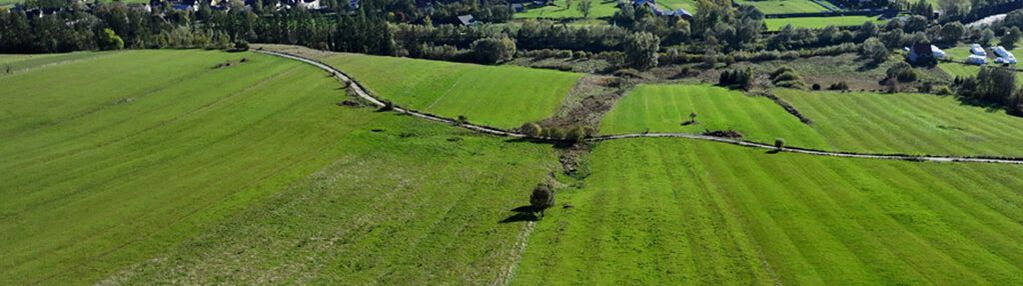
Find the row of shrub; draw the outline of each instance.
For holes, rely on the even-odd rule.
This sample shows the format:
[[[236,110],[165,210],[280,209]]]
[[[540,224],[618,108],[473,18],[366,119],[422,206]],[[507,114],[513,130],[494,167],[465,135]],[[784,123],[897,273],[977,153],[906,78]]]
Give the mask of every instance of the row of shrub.
[[[792,60],[820,56],[833,56],[860,51],[859,44],[846,43],[838,45],[812,49],[807,49],[787,51],[780,51],[774,50],[750,52],[751,51],[739,51],[727,54],[696,54],[688,53],[679,48],[669,48],[665,51],[659,54],[659,62],[662,64],[676,64],[701,62],[710,63],[717,63],[721,62],[728,63],[743,61],[755,62],[777,60]]]

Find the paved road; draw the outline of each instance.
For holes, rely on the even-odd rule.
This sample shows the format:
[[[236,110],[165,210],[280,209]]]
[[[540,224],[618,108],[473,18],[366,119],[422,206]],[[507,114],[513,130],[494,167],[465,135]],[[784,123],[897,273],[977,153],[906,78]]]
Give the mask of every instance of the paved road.
[[[971,162],[978,163],[1023,164],[1023,158],[992,158],[941,156],[923,156],[888,154],[875,154],[836,152],[790,147],[776,148],[772,145],[743,140],[687,133],[643,133],[639,134],[606,135],[587,138],[588,142],[595,142],[635,138],[682,138],[727,143],[746,147],[813,155],[852,158],[913,161],[934,162]],[[356,95],[380,107],[385,107],[384,101],[368,93],[360,84],[344,73],[329,65],[310,59],[294,55],[278,52],[261,50],[256,52],[292,59],[316,66],[333,74],[333,76],[349,85]],[[501,136],[520,138],[528,138],[528,135],[486,126],[469,123],[459,123],[458,126],[478,132]],[[395,111],[405,113],[417,117],[429,120],[451,124],[456,124],[456,120],[407,109],[392,105]],[[549,138],[532,138],[543,140],[552,140]]]

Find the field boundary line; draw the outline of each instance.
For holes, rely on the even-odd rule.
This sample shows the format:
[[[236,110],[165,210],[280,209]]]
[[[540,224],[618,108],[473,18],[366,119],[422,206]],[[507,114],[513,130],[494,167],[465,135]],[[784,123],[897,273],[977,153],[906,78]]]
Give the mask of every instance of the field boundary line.
[[[529,238],[535,227],[535,221],[529,221],[518,235],[514,246],[511,251],[508,265],[498,273],[498,276],[493,283],[490,284],[493,286],[501,286],[510,285],[515,275],[516,270],[527,247]]]
[[[1023,165],[1023,157],[973,156],[943,156],[899,154],[865,153],[830,151],[788,146],[779,148],[769,144],[745,140],[688,133],[634,133],[632,134],[606,135],[595,136],[586,138],[585,142],[597,142],[626,139],[641,138],[683,138],[731,144],[745,147],[811,155],[850,158],[947,163],[959,162],[982,163],[1009,164]],[[547,137],[537,137],[489,126],[463,122],[453,119],[400,107],[392,104],[392,110],[419,118],[456,125],[463,128],[482,133],[531,140],[551,142],[566,142],[566,140]],[[386,107],[385,100],[370,94],[355,80],[341,71],[327,64],[308,58],[283,52],[276,51],[258,50],[259,53],[287,58],[307,63],[329,72],[332,76],[348,85],[358,97],[362,98],[379,107]]]

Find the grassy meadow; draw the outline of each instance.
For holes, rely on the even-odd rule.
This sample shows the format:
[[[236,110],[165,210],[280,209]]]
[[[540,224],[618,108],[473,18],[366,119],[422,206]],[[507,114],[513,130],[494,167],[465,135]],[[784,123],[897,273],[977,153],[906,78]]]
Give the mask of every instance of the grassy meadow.
[[[805,116],[814,121],[812,125],[805,125],[768,98],[749,96],[737,91],[706,85],[641,85],[621,99],[602,121],[601,134],[615,134],[653,132],[674,132],[701,133],[706,130],[737,130],[748,140],[770,143],[776,138],[784,138],[787,145],[835,151],[951,155],[1023,156],[1023,145],[1017,138],[1023,138],[1023,118],[1006,115],[1004,111],[962,104],[956,98],[922,94],[899,94],[812,92],[788,89],[775,89],[773,93],[791,104]],[[697,113],[697,124],[683,125],[692,111]]]
[[[398,115],[335,106],[343,98],[339,83],[317,68],[286,59],[255,54],[206,51],[130,51],[40,67],[0,77],[0,175],[0,283],[8,285],[37,284],[89,284],[100,281],[124,284],[148,284],[154,282],[205,284],[230,280],[254,283],[372,281],[391,271],[401,271],[394,279],[442,284],[492,280],[506,263],[492,258],[508,251],[522,225],[498,223],[557,162],[548,146],[506,142],[502,139],[475,135],[460,129]],[[417,262],[441,260],[446,263],[419,268]],[[233,253],[236,264],[227,263],[227,253]],[[214,68],[229,61],[230,67]]]
[[[676,132],[701,133],[707,130],[734,130],[743,134],[745,139],[763,142],[773,142],[776,137],[784,138],[789,145],[816,148],[828,148],[826,141],[815,132],[812,127],[804,124],[768,98],[748,96],[741,92],[708,85],[640,85],[624,96],[604,118],[601,124],[601,134],[617,134],[651,132]],[[697,113],[697,123],[684,126],[683,122],[688,121],[691,112]]]
[[[465,115],[471,122],[506,128],[517,127],[524,123],[543,119],[552,115],[560,106],[562,101],[582,74],[509,66],[488,66],[425,60],[349,54],[330,54],[321,60],[350,75],[376,95],[412,109],[450,117]]]
[[[568,18],[582,18],[583,14],[576,9],[580,0],[572,0],[572,7],[567,7],[567,0],[555,0],[553,5],[531,8],[527,7],[526,11],[515,13],[514,18],[518,19],[535,18],[555,19]],[[589,17],[592,18],[611,17],[617,10],[618,0],[593,0]]]
[[[1003,111],[967,105],[950,96],[945,97],[925,94],[899,94],[812,92],[778,89],[774,93],[793,105],[805,115],[814,121],[813,128],[820,133],[835,150],[867,152],[972,155],[998,155],[1023,156],[1023,143],[1018,139],[1023,137],[1023,118],[1008,115]]]
[[[800,13],[806,13],[823,12],[828,11],[826,8],[812,1],[806,0],[773,0],[757,1],[737,0],[736,2],[742,5],[746,5],[753,6],[765,14],[777,14]]]
[[[574,207],[552,209],[533,232],[513,285],[591,284],[596,285],[751,285],[858,284],[862,285],[985,284],[1015,285],[1023,282],[1023,196],[1023,166],[971,164],[939,164],[818,157],[798,154],[768,154],[763,151],[716,143],[659,138],[602,142],[589,157],[590,174],[583,188],[559,192],[558,201]]]
[[[835,16],[833,17],[808,17],[786,18],[773,18],[763,19],[768,31],[777,31],[783,29],[786,25],[790,25],[795,28],[812,28],[810,29],[825,28],[828,26],[834,26],[838,27],[847,26],[858,26],[868,22],[874,22],[878,24],[883,24],[885,20],[880,20],[876,17],[864,16]]]

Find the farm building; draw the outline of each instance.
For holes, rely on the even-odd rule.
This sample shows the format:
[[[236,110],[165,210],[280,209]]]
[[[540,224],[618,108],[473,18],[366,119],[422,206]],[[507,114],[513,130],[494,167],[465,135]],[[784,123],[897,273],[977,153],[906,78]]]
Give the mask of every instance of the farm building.
[[[1001,46],[997,46],[992,48],[993,52],[998,56],[995,60],[996,63],[1016,64],[1016,60],[1015,57],[1012,53]]]
[[[477,24],[477,22],[473,15],[469,14],[465,15],[457,16],[457,18],[462,25],[468,26],[472,26]]]
[[[936,46],[924,43],[917,43],[912,46],[909,50],[908,61],[915,63],[925,63],[932,60],[943,59],[945,58],[945,52],[937,47]]]
[[[970,45],[970,54],[985,57],[987,56],[986,52],[981,46],[981,45],[975,43]]]
[[[968,64],[978,65],[982,65],[986,64],[987,60],[987,56],[973,54],[967,57],[966,62]]]

